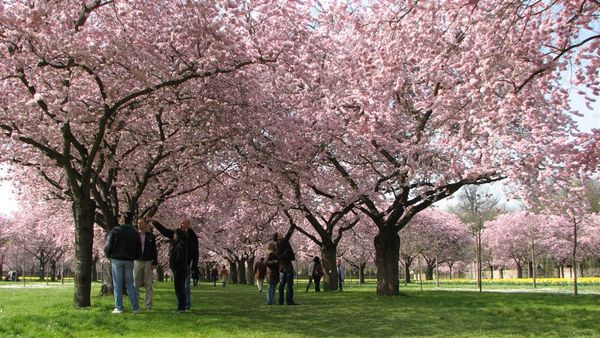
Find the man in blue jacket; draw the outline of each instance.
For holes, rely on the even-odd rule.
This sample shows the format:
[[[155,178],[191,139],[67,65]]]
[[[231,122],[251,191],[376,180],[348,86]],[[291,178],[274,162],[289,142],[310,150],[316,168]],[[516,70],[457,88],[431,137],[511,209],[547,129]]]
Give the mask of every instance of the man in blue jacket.
[[[152,309],[153,301],[153,269],[158,265],[156,239],[153,233],[148,228],[148,222],[144,217],[140,217],[137,222],[138,226],[138,234],[141,245],[141,254],[139,258],[134,261],[134,282],[137,294],[138,302],[140,299],[139,293],[142,286],[145,288],[145,307],[148,311]]]
[[[133,216],[130,212],[125,212],[120,219],[121,224],[111,230],[105,242],[104,250],[105,256],[111,259],[111,264],[115,302],[114,314],[119,314],[123,312],[122,293],[124,280],[125,282],[133,313],[137,313],[139,309],[137,296],[134,284],[133,268],[134,262],[141,254],[141,244],[137,232],[132,225]]]

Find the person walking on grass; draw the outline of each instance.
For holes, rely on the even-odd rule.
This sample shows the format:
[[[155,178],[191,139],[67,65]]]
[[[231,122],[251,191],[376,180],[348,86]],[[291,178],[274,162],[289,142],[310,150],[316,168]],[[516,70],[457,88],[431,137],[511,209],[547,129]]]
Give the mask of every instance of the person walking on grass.
[[[280,274],[279,297],[278,304],[283,306],[284,296],[284,289],[286,296],[286,305],[298,305],[294,302],[293,295],[294,268],[292,263],[295,259],[295,255],[293,249],[290,244],[289,241],[295,229],[295,225],[292,225],[285,236],[281,237],[277,232],[273,236],[273,240],[276,244],[277,248],[276,252],[280,263]]]
[[[225,265],[223,265],[221,270],[220,273],[220,277],[222,281],[222,286],[225,287],[226,287],[226,284],[229,277],[229,274],[227,269]]]
[[[177,313],[181,313],[187,311],[185,284],[187,277],[188,266],[187,263],[187,252],[186,248],[187,234],[185,230],[176,228],[174,237],[171,241],[169,264],[170,268],[173,273],[174,288],[177,300]]]
[[[211,279],[213,283],[213,287],[216,287],[216,284],[218,280],[219,276],[219,274],[218,269],[216,264],[215,264],[212,269],[211,272]]]
[[[134,260],[139,258],[141,254],[141,245],[137,232],[132,225],[133,215],[129,212],[125,212],[120,218],[120,225],[112,229],[106,239],[104,247],[104,253],[111,261],[111,268],[115,303],[115,307],[112,313],[120,315],[123,311],[122,295],[123,297],[123,282],[124,280],[133,313],[137,313],[139,309],[137,294],[134,284],[134,276],[133,274]]]
[[[147,221],[144,217],[138,218],[138,234],[141,245],[141,254],[139,258],[134,261],[134,283],[136,291],[136,295],[139,302],[140,296],[140,288],[145,287],[145,297],[144,302],[146,310],[151,310],[153,303],[153,269],[158,265],[156,239],[153,233],[149,231]]]
[[[265,264],[268,268],[267,272],[266,277],[268,284],[266,300],[266,305],[275,305],[275,292],[279,278],[279,270],[280,262],[278,259],[276,252],[277,246],[275,242],[269,242],[268,249],[267,260]]]
[[[190,219],[185,219],[179,224],[179,229],[183,230],[186,234],[186,240],[185,245],[187,260],[186,264],[185,279],[186,310],[191,309],[191,293],[190,288],[191,272],[198,270],[198,238],[194,230],[190,228]],[[174,239],[175,231],[167,228],[157,221],[153,219],[152,223],[159,232],[164,236],[172,240]]]
[[[309,282],[306,291],[307,293],[309,289],[312,281],[314,280],[315,286],[315,292],[320,292],[320,282],[323,275],[323,268],[319,257],[315,256],[309,265],[308,273],[309,275]]]
[[[262,292],[264,282],[267,271],[267,266],[266,266],[264,261],[264,257],[261,257],[259,261],[255,264],[253,273],[256,279],[256,283],[259,292]]]

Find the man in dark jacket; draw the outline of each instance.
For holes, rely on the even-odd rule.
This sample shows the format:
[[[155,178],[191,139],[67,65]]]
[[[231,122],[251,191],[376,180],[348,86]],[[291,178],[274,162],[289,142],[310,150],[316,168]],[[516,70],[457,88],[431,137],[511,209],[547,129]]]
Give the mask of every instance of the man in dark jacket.
[[[280,237],[279,233],[273,234],[273,239],[276,244],[276,254],[280,262],[280,275],[279,296],[278,305],[283,305],[284,295],[284,289],[286,293],[286,305],[297,305],[293,299],[293,290],[294,268],[292,263],[295,259],[295,255],[293,249],[288,241],[292,235],[296,227],[292,226],[284,237]]]
[[[139,309],[137,295],[134,284],[133,268],[134,262],[141,254],[141,244],[137,233],[131,224],[133,220],[132,214],[126,211],[120,218],[121,224],[111,230],[106,240],[104,248],[105,256],[111,259],[111,264],[115,302],[115,308],[112,313],[119,314],[123,312],[122,293],[124,280],[125,282],[133,313],[137,313]]]
[[[198,238],[195,232],[190,227],[190,219],[185,219],[180,224],[179,229],[186,231],[186,244],[187,270],[184,277],[185,281],[186,310],[190,310],[191,306],[190,277],[190,272],[198,270],[198,263],[199,251]],[[164,236],[172,240],[175,238],[175,231],[167,228],[153,219],[152,223],[159,232]]]
[[[141,245],[141,255],[134,263],[134,282],[136,289],[138,301],[140,299],[139,294],[142,285],[145,289],[145,307],[148,311],[152,308],[153,290],[153,269],[158,265],[156,239],[153,233],[148,228],[148,222],[143,216],[137,220],[138,228],[138,234]]]

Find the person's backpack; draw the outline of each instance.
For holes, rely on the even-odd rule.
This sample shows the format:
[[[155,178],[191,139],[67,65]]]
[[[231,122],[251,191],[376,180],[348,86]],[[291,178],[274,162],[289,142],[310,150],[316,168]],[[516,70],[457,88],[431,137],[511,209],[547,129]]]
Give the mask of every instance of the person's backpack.
[[[313,275],[313,276],[318,277],[322,277],[324,274],[323,269],[321,264],[315,264]]]

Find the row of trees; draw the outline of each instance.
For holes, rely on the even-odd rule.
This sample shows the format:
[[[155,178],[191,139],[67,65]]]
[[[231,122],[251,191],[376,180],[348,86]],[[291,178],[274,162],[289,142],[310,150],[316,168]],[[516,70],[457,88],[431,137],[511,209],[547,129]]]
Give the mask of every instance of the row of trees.
[[[489,269],[492,279],[496,269],[503,279],[505,269],[515,270],[517,278],[523,278],[523,268],[528,268],[528,276],[535,278],[536,267],[543,261],[547,268],[558,270],[557,276],[564,276],[564,266],[572,267],[575,263],[582,268],[586,261],[597,261],[600,257],[600,236],[600,219],[596,213],[588,216],[578,232],[578,250],[576,260],[572,256],[573,237],[568,219],[563,216],[538,214],[528,211],[506,212],[496,208],[496,215],[481,226],[478,222],[469,224],[462,221],[469,213],[468,203],[472,203],[472,196],[489,196],[483,188],[471,187],[459,194],[459,203],[453,208],[452,213],[430,208],[418,214],[401,232],[400,263],[404,270],[404,283],[410,283],[413,272],[422,264],[425,270],[425,279],[431,280],[434,276],[439,277],[440,266],[451,279],[453,274],[468,267],[474,261],[482,264],[483,269]],[[54,203],[54,209],[46,210],[46,204],[26,204],[23,200],[22,211],[11,219],[3,219],[0,272],[5,264],[13,269],[20,268],[17,257],[32,256],[37,260],[36,266],[40,267],[36,272],[42,280],[48,274],[53,280],[57,273],[57,262],[72,260],[73,252],[68,216],[65,207]],[[253,283],[252,268],[257,258],[264,256],[265,243],[272,232],[277,229],[272,227],[275,214],[254,220],[263,224],[253,223],[252,218],[242,212],[253,208],[247,207],[238,209],[231,221],[237,224],[221,224],[217,227],[204,227],[200,229],[202,265],[205,275],[209,276],[211,267],[227,264],[235,283]],[[367,222],[358,223],[342,240],[336,253],[358,274],[359,280],[364,281],[364,272],[367,266],[372,267],[374,259],[372,237]],[[310,236],[295,236],[293,242],[298,255],[297,269],[303,271],[314,255],[320,255],[320,248]],[[159,279],[168,269],[167,245],[159,242],[160,250]],[[586,189],[589,200],[598,208],[598,197],[600,193],[596,182],[591,182]],[[95,264],[102,261],[101,246],[103,240],[100,236],[95,255]],[[487,197],[482,203],[490,207],[498,205],[497,199]],[[227,231],[228,227],[243,228],[251,233],[243,234]],[[227,205],[236,205],[231,201],[227,201]],[[476,245],[481,238],[481,247]]]
[[[336,270],[331,268],[344,237],[364,221],[365,235],[373,241],[379,295],[398,295],[399,232],[419,213],[468,184],[478,185],[509,178],[541,192],[558,187],[554,184],[537,189],[550,181],[571,183],[573,170],[583,175],[597,170],[597,132],[576,135],[567,92],[562,86],[565,71],[571,71],[574,85],[587,87],[583,94],[590,105],[598,95],[599,35],[590,33],[599,5],[596,1],[519,2],[491,0],[399,3],[395,1],[293,2],[254,0],[239,2],[214,0],[198,2],[92,0],[88,1],[34,2],[23,0],[0,4],[0,128],[3,138],[0,159],[28,169],[13,178],[32,186],[32,170],[44,180],[49,194],[70,204],[74,228],[76,272],[74,302],[77,307],[89,307],[95,223],[106,232],[117,224],[117,215],[124,210],[163,218],[195,216],[201,227],[213,228],[207,243],[234,241],[252,247],[250,240],[271,226],[279,229],[292,223],[321,250],[328,288],[336,286]],[[231,253],[219,246],[232,262],[251,259],[248,250]]]

